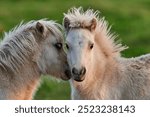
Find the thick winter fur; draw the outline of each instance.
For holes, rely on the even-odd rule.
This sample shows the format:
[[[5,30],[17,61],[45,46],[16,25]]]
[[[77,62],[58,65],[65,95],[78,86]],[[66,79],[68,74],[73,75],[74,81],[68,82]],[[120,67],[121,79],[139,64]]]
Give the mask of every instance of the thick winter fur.
[[[0,99],[32,99],[33,96],[35,91],[36,90],[39,83],[40,77],[43,74],[48,74],[56,77],[60,77],[63,79],[68,79],[64,72],[67,67],[67,59],[62,47],[61,49],[56,48],[56,43],[63,43],[63,36],[60,30],[60,25],[52,21],[43,20],[43,19],[41,20],[35,21],[31,21],[25,24],[21,23],[20,25],[16,27],[8,33],[5,33],[4,39],[3,40],[0,45]]]
[[[84,67],[86,68],[86,72],[82,79],[85,79],[81,82],[74,81],[74,76],[72,76],[70,83],[72,90],[72,99],[130,99],[150,99],[150,54],[149,54],[134,58],[126,58],[120,57],[120,52],[126,48],[120,44],[115,42],[115,38],[116,36],[111,33],[107,23],[103,18],[99,18],[99,14],[98,11],[94,12],[91,8],[84,12],[82,8],[74,8],[70,9],[66,15],[65,13],[64,22],[64,26],[66,30],[66,41],[68,45],[68,51],[67,55],[69,64],[71,69],[74,67],[79,68]],[[92,49],[89,49],[89,43],[93,43],[94,45]]]

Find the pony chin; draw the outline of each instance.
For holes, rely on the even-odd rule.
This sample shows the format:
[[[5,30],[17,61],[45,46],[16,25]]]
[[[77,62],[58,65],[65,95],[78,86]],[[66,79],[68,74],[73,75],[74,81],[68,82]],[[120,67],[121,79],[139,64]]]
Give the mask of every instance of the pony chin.
[[[70,71],[67,71],[66,69],[65,74],[65,75],[60,76],[61,79],[65,81],[70,80],[71,76],[71,75]]]
[[[81,77],[77,76],[73,76],[73,80],[78,81],[76,82],[81,82],[85,80],[85,76]]]

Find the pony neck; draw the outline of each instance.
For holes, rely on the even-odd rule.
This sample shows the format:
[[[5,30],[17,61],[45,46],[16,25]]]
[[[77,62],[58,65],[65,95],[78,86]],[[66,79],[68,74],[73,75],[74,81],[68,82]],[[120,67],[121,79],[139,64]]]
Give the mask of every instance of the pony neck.
[[[18,71],[14,73],[11,69],[7,68],[6,69],[6,70],[0,68],[1,77],[0,80],[1,83],[1,79],[4,84],[2,84],[2,87],[6,85],[8,88],[9,89],[7,93],[6,94],[6,98],[4,99],[32,99],[32,98],[34,94],[40,78],[40,73],[39,75],[38,69],[36,64],[32,62],[25,62],[23,66],[20,67],[19,71]],[[3,79],[4,77],[6,82],[3,82]],[[5,89],[4,92],[5,94]]]

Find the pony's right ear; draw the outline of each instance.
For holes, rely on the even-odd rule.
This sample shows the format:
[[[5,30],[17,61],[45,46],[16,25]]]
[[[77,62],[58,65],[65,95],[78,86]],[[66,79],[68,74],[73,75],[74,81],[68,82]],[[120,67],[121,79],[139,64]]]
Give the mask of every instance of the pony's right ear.
[[[36,29],[37,29],[39,33],[43,34],[44,32],[44,26],[39,22],[37,22],[36,25]]]
[[[70,20],[66,17],[65,16],[63,23],[64,27],[67,32],[70,30]]]

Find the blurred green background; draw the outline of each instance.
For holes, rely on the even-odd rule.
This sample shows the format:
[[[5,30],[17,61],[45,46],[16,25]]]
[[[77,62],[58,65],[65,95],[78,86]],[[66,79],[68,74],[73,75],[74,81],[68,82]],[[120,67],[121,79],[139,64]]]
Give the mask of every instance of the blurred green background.
[[[74,6],[78,7],[82,5],[84,9],[91,8],[95,9],[96,10],[100,10],[101,14],[101,16],[105,16],[106,19],[112,27],[112,31],[117,33],[119,36],[119,38],[123,44],[129,46],[129,49],[124,51],[121,56],[128,57],[134,57],[143,54],[149,53],[150,51],[150,0],[128,0],[124,1],[120,0],[68,0],[0,0],[0,37],[2,38],[3,33],[4,31],[8,31],[15,26],[20,22],[23,20],[26,22],[35,19],[48,18],[52,20],[56,20],[57,22],[62,23],[63,15],[63,13],[67,12],[68,9]],[[60,81],[52,80],[55,79],[48,76],[42,76],[43,80],[41,81],[41,85],[38,90],[36,94],[34,99],[70,99],[70,90],[69,83]]]

